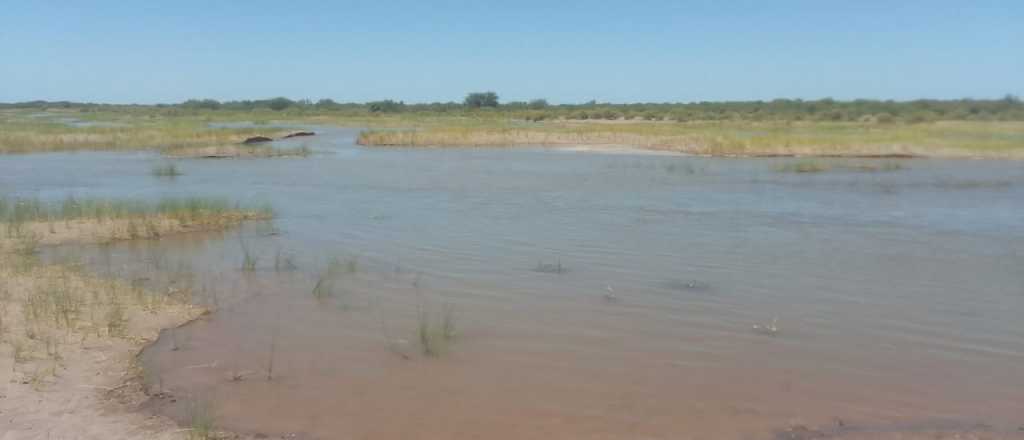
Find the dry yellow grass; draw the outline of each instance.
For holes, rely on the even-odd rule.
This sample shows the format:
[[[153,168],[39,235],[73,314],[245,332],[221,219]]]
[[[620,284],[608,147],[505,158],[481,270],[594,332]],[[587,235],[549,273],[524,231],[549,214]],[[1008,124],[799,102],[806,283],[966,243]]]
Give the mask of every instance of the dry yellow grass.
[[[276,137],[285,134],[287,130],[264,127],[210,127],[207,121],[187,118],[124,118],[112,122],[100,121],[95,125],[70,125],[58,119],[48,118],[27,119],[18,113],[6,118],[0,118],[0,153],[23,153],[82,150],[120,150],[166,148],[189,148],[230,145],[237,144],[249,137],[258,136]]]
[[[220,230],[235,226],[247,220],[265,220],[271,218],[269,213],[254,211],[229,211],[218,213],[212,213],[189,218],[166,215],[149,215],[103,220],[85,219],[45,222],[33,222],[20,225],[19,238],[0,238],[0,252],[24,246],[26,241],[34,241],[36,245],[50,245],[74,243],[104,243],[123,240],[158,238],[162,236],[182,233]]]
[[[887,156],[1024,158],[1024,122],[942,122],[919,124],[824,123],[820,122],[794,123],[713,122],[701,123],[627,122],[618,123],[563,122],[535,124],[500,124],[496,122],[428,125],[407,130],[373,130],[362,132],[357,142],[370,146],[405,146],[428,147],[446,146],[485,147],[530,146],[618,146],[710,156]]]

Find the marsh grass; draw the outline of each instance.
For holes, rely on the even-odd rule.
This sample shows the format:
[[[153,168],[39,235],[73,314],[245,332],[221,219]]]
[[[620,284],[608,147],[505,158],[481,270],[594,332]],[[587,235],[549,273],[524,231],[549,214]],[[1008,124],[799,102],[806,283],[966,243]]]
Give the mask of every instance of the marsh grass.
[[[317,280],[312,291],[312,295],[318,300],[322,301],[334,296],[334,284],[337,279],[343,272],[341,262],[337,257],[329,259],[326,269],[318,275]]]
[[[273,216],[273,210],[267,206],[249,207],[237,203],[233,204],[226,199],[202,197],[167,197],[154,201],[123,199],[80,198],[69,196],[60,202],[44,201],[37,198],[0,196],[0,222],[5,224],[8,237],[18,237],[25,223],[34,222],[68,222],[78,220],[94,220],[98,222],[121,219],[139,219],[137,227],[144,228],[146,219],[150,217],[164,216],[186,222],[198,220],[204,217],[246,212],[268,217]]]
[[[210,402],[204,399],[192,398],[187,404],[187,414],[189,430],[188,436],[189,440],[208,440],[214,438],[216,420]]]
[[[94,116],[106,119],[103,124],[81,125],[70,125],[55,118],[32,118],[16,117],[0,121],[0,153],[20,153],[85,150],[129,150],[163,148],[192,148],[236,144],[249,137],[260,135],[275,137],[285,134],[286,130],[261,127],[211,127],[206,118],[183,115],[163,115],[106,114]],[[85,115],[75,113],[74,117],[81,117]],[[52,112],[55,117],[62,113]]]
[[[328,262],[326,267],[318,276],[312,292],[313,297],[321,301],[334,297],[338,294],[338,290],[337,285],[344,277],[355,274],[359,271],[358,261],[358,257],[351,257],[343,261],[336,257],[332,257]],[[343,307],[347,307],[347,303],[343,303]]]
[[[420,303],[417,308],[417,332],[422,354],[428,357],[437,357],[443,355],[457,336],[455,306],[449,303],[444,304],[440,313],[436,315],[431,313],[424,304]]]
[[[156,177],[169,178],[175,178],[184,174],[178,169],[177,164],[171,163],[156,165],[152,168],[151,174]]]
[[[357,140],[360,145],[375,146],[447,147],[559,146],[627,146],[645,149],[714,156],[912,156],[1024,158],[1024,122],[943,121],[919,124],[879,124],[855,122],[808,122],[698,121],[675,123],[625,121],[618,123],[559,121],[531,124],[499,119],[462,119],[450,118],[420,121],[410,129],[374,129],[362,131]]]
[[[258,263],[259,257],[252,252],[241,234],[239,234],[239,240],[243,258],[241,266],[241,270],[245,272],[254,272]]]
[[[12,380],[28,384],[39,392],[60,382],[54,378],[86,361],[87,371],[118,366],[116,360],[141,347],[160,323],[177,322],[200,316],[202,309],[192,307],[191,294],[194,277],[189,264],[180,262],[168,272],[166,290],[149,291],[119,278],[108,247],[101,247],[100,269],[94,274],[68,261],[58,264],[44,264],[30,252],[17,252],[16,241],[35,240],[35,231],[40,231],[40,220],[47,223],[64,219],[77,222],[74,230],[66,230],[57,222],[59,234],[44,243],[57,244],[77,241],[81,232],[91,237],[122,228],[126,219],[139,219],[131,216],[172,217],[203,223],[211,213],[232,214],[238,206],[222,202],[178,199],[144,203],[117,201],[68,199],[54,203],[37,200],[0,197],[4,206],[0,228],[8,228],[0,237],[0,343],[13,346]],[[168,335],[173,346],[187,346],[188,333],[179,334],[172,330]],[[160,230],[179,231],[177,223],[160,217]],[[193,431],[201,438],[207,437],[209,423],[198,423]],[[101,356],[104,364],[92,365]],[[224,222],[216,225],[228,226],[235,223]],[[87,380],[84,387],[96,382]]]

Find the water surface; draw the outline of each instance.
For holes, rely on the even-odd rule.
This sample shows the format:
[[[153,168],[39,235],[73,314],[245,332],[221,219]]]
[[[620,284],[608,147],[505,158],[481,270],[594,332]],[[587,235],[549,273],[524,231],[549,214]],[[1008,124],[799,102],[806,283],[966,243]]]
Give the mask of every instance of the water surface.
[[[189,400],[211,400],[220,424],[237,431],[323,438],[735,438],[763,438],[788,425],[828,426],[838,420],[865,427],[981,423],[1009,431],[1024,423],[1024,330],[1020,318],[1024,305],[1024,169],[1014,162],[914,160],[891,172],[780,173],[777,168],[788,159],[731,159],[642,154],[602,154],[540,149],[363,149],[352,144],[357,130],[316,128],[320,136],[287,141],[315,149],[312,158],[177,161],[185,175],[172,180],[151,177],[152,165],[166,161],[153,153],[61,153],[0,157],[0,191],[58,200],[68,195],[153,198],[169,195],[210,195],[274,205],[280,215],[272,224],[256,223],[233,232],[51,251],[47,257],[84,259],[98,270],[152,284],[189,284],[217,314],[165,336],[144,355],[151,386],[179,397],[152,401],[148,409],[182,418]],[[458,333],[442,355],[430,359],[417,352],[417,318],[422,310],[435,317],[452,309]],[[317,301],[311,293],[319,275],[334,257],[356,269],[337,280],[332,298]],[[259,257],[257,272],[240,271],[243,246]],[[751,326],[777,321],[778,335],[757,334]],[[563,273],[536,271],[538,265],[562,265]],[[840,165],[880,163],[863,160],[835,160]]]

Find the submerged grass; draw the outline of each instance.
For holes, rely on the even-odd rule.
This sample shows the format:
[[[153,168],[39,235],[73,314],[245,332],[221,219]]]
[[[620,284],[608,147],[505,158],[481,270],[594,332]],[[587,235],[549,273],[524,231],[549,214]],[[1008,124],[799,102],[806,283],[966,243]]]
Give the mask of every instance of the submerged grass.
[[[318,275],[312,293],[313,297],[320,301],[333,297],[337,294],[337,284],[344,276],[355,274],[358,270],[358,257],[351,257],[344,261],[336,257],[329,259],[326,269]]]
[[[251,272],[255,271],[258,263],[258,256],[253,253],[244,239],[240,234],[239,239],[243,255],[243,259],[241,269],[246,272]]]
[[[205,158],[214,159],[237,158],[269,158],[292,157],[309,157],[313,152],[308,146],[288,147],[281,147],[266,145],[225,145],[221,146],[164,148],[161,152],[167,156],[183,158]]]
[[[445,353],[450,345],[457,337],[455,308],[453,304],[445,303],[439,316],[432,315],[423,304],[419,304],[417,311],[417,329],[422,355],[430,357],[438,357]]]
[[[791,162],[783,164],[778,167],[776,171],[790,173],[815,173],[827,171],[831,169],[830,165],[821,162],[810,160],[803,160],[796,162]]]
[[[208,440],[214,438],[216,420],[213,414],[212,406],[208,401],[200,399],[191,399],[188,403],[187,412],[189,428],[188,436],[189,440]]]
[[[168,164],[157,165],[152,168],[152,175],[156,177],[164,177],[173,178],[184,174],[178,169],[176,164],[172,163],[166,163]]]
[[[854,172],[892,172],[901,170],[905,168],[902,163],[889,161],[880,163],[852,163],[826,162],[810,159],[804,159],[797,161],[784,163],[776,167],[776,171],[786,173],[819,173],[834,170]]]

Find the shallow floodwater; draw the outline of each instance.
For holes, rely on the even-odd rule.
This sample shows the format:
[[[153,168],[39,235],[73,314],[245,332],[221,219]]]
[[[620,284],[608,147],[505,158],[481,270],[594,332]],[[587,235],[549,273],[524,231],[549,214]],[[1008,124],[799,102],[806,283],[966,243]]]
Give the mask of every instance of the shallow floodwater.
[[[98,247],[50,249],[46,258],[84,260],[93,268],[158,288],[191,285],[199,302],[218,308],[216,314],[166,334],[143,355],[151,390],[159,394],[145,408],[184,420],[195,402],[208,402],[220,426],[237,431],[312,438],[457,439],[589,438],[600,439],[763,439],[788,426],[896,431],[910,427],[987,425],[996,430],[1015,431],[1024,421],[1024,168],[1018,162],[911,160],[895,171],[863,172],[851,166],[822,173],[782,173],[776,169],[790,159],[730,159],[632,153],[610,154],[538,149],[367,149],[353,145],[356,130],[318,128],[320,136],[291,141],[317,150],[309,159],[180,160],[184,175],[173,180],[153,178],[150,168],[166,160],[152,153],[76,153],[0,157],[0,191],[57,199],[71,195],[152,198],[168,195],[210,195],[274,205],[279,215],[272,223],[248,224],[242,230]],[[422,315],[437,323],[448,313],[455,337],[434,358],[422,355],[417,330]],[[345,269],[330,284],[329,298],[317,299],[311,292],[333,258]],[[243,247],[258,258],[255,272],[241,271]],[[840,166],[882,163],[868,160],[824,160]],[[751,328],[775,321],[779,332],[767,335]]]

